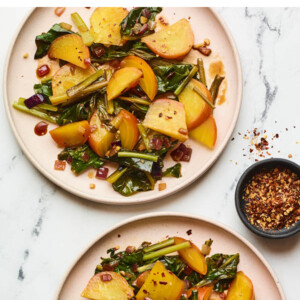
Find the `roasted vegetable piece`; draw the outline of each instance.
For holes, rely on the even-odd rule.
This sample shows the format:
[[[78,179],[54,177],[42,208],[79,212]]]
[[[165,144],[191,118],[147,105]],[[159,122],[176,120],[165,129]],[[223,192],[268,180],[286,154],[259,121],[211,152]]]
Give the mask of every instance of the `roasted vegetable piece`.
[[[197,300],[209,300],[212,293],[213,288],[211,285],[210,287],[206,287],[196,288],[194,287],[188,290],[186,293],[187,298],[189,298],[192,294],[192,292],[193,290],[197,290],[198,294],[198,296]]]
[[[140,86],[149,98],[151,100],[153,100],[157,92],[157,80],[155,75],[151,67],[142,59],[136,56],[130,55],[123,59],[121,63],[121,67],[135,67],[139,69],[143,72],[143,76],[142,77],[139,81]]]
[[[212,108],[194,91],[194,87],[198,87],[206,96],[212,103],[211,95],[209,91],[202,83],[195,79],[191,79],[191,80],[187,85],[184,90],[180,93],[178,97],[180,102],[184,104],[186,114],[187,128],[191,130],[197,127],[202,123],[210,116],[212,112]]]
[[[138,124],[137,118],[131,113],[124,109],[120,111],[120,113],[123,117],[119,128],[122,147],[125,149],[132,150],[138,141],[139,137],[139,131],[137,126]]]
[[[198,141],[211,149],[214,147],[217,137],[217,128],[216,123],[214,118],[211,114],[207,120],[206,120],[200,125],[194,129],[189,132],[189,136],[194,139]]]
[[[155,101],[151,104],[143,122],[143,126],[164,134],[183,142],[188,138],[186,122],[185,111],[183,104],[177,101],[172,100],[168,99],[161,99]]]
[[[90,120],[90,125],[91,131],[88,142],[93,151],[97,153],[100,157],[104,157],[107,151],[111,146],[111,142],[113,141],[115,135],[111,132],[107,130],[107,129],[102,123],[99,116],[97,111],[95,111]],[[112,125],[117,129],[118,129],[121,123],[122,119],[120,116],[116,116],[114,120],[112,121]]]
[[[107,97],[108,101],[109,101],[117,97],[131,88],[137,84],[139,79],[142,77],[143,73],[138,69],[134,67],[125,67],[115,72],[109,82],[107,86]]]
[[[140,274],[139,275],[136,280],[136,286],[139,288],[141,288],[144,283],[149,275],[150,274],[150,270],[147,270]]]
[[[242,271],[238,271],[236,277],[230,285],[226,299],[227,300],[254,300],[254,291],[252,282]]]
[[[97,300],[127,300],[131,299],[134,295],[133,289],[122,276],[115,272],[111,272],[105,271],[107,272],[101,272],[92,277],[84,290],[80,296],[90,299]]]
[[[52,86],[53,96],[55,96],[64,95],[68,89],[77,84],[81,82],[85,79],[92,74],[96,73],[95,72],[94,68],[90,66],[86,70],[68,63],[61,67],[54,75],[52,79]]]
[[[176,23],[161,30],[155,33],[142,38],[142,42],[146,43],[147,46],[155,53],[162,57],[170,59],[180,58],[184,56],[189,53],[194,43],[194,35],[189,22],[185,19],[181,19]]]
[[[184,282],[182,281],[175,275],[170,271],[167,270],[163,264],[159,261],[157,261],[152,269],[145,282],[141,288],[136,296],[136,300],[143,300],[147,297],[153,300],[160,300],[164,299],[173,300],[179,300],[183,291],[184,287]]]
[[[86,142],[89,137],[90,131],[90,127],[88,121],[84,120],[84,121],[77,122],[68,124],[57,128],[52,130],[49,132],[54,141],[58,144],[59,147],[73,147],[82,145]]]
[[[60,24],[54,24],[51,28],[47,33],[43,33],[40,35],[36,36],[35,41],[37,48],[34,58],[36,59],[41,58],[46,55],[50,47],[50,44],[57,38],[63,35],[75,33],[67,29],[63,28]]]
[[[90,18],[91,30],[90,28],[91,33],[94,37],[94,43],[99,43],[107,45],[113,45],[122,46],[126,42],[122,39],[120,31],[120,24],[122,20],[126,17],[128,13],[127,9],[119,7],[97,7],[94,11]]]
[[[187,264],[190,268],[203,275],[207,274],[207,266],[205,258],[197,246],[192,243],[191,242],[191,247],[178,251],[180,256]],[[187,241],[185,239],[178,237],[174,237],[174,241],[175,245],[180,244]]]
[[[51,58],[56,58],[64,60],[84,69],[89,68],[90,62],[90,53],[88,47],[84,44],[82,39],[79,35],[75,34],[67,34],[69,35],[64,35],[54,40],[51,44],[50,48],[47,55]]]

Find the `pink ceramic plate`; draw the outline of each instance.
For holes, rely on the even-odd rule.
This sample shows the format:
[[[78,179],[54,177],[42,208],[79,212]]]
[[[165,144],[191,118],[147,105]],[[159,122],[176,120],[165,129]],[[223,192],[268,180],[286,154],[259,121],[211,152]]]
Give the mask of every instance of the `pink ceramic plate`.
[[[195,244],[200,245],[209,238],[213,239],[212,254],[220,252],[232,254],[238,252],[240,256],[239,270],[241,270],[252,280],[255,291],[255,300],[284,300],[286,299],[278,279],[270,266],[256,248],[241,236],[222,224],[216,222],[205,218],[185,214],[165,213],[158,213],[142,215],[126,221],[116,226],[103,234],[94,242],[81,254],[67,274],[58,290],[57,294],[53,299],[66,300],[76,300],[85,299],[79,296],[89,280],[93,275],[96,266],[100,261],[100,257],[107,257],[106,250],[112,247],[119,245],[121,249],[125,249],[127,245],[138,246],[145,241],[157,242],[167,236],[179,236],[192,240]],[[193,234],[189,235],[186,232],[191,229]]]
[[[87,23],[93,9],[77,8],[68,8],[60,18],[54,14],[54,8],[37,8],[32,11],[20,27],[9,52],[6,64],[4,80],[4,93],[5,105],[9,121],[16,137],[23,151],[36,168],[54,183],[66,190],[83,198],[99,202],[114,204],[131,204],[152,201],[169,195],[187,186],[208,170],[220,155],[230,138],[236,124],[241,104],[242,90],[242,79],[241,68],[238,53],[233,40],[225,24],[214,10],[207,8],[164,8],[162,14],[171,24],[182,18],[189,18],[195,35],[195,43],[200,43],[206,38],[210,38],[213,54],[209,57],[203,57],[207,70],[211,61],[221,60],[224,64],[226,73],[227,87],[226,102],[218,106],[214,113],[218,128],[218,136],[216,145],[214,150],[210,150],[193,141],[186,142],[193,148],[191,163],[183,163],[181,179],[169,178],[163,180],[167,183],[167,189],[158,193],[157,189],[144,193],[139,193],[133,196],[126,198],[115,192],[108,182],[89,178],[87,172],[79,177],[73,175],[68,166],[64,172],[54,170],[54,163],[60,150],[48,134],[42,137],[35,135],[33,130],[39,119],[20,112],[12,108],[12,103],[20,97],[30,97],[33,93],[33,84],[38,82],[35,73],[37,63],[33,58],[35,51],[35,45],[34,40],[35,36],[48,30],[54,23],[65,22],[72,24],[70,13],[78,11]],[[192,50],[186,59],[187,61],[194,62],[200,55],[198,51]],[[97,186],[93,190],[88,187],[92,182]],[[30,53],[27,59],[22,58],[25,53]],[[56,126],[50,125],[49,130]],[[167,161],[166,166],[173,162]],[[209,85],[212,79],[208,78]]]

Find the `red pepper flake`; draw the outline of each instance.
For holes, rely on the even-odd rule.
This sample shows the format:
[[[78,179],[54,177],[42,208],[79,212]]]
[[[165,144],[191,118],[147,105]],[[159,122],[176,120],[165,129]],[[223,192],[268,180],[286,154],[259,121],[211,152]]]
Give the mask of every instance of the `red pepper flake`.
[[[57,170],[61,170],[61,171],[65,170],[66,165],[66,161],[64,161],[56,160],[55,162],[54,169]]]
[[[188,234],[186,235],[191,235],[192,234],[192,230],[190,228],[186,233]]]
[[[246,215],[250,223],[255,226],[264,230],[278,230],[292,226],[300,220],[300,180],[297,174],[288,169],[279,168],[275,168],[270,170],[264,170],[254,175],[245,188],[243,198],[245,202],[245,209]]]

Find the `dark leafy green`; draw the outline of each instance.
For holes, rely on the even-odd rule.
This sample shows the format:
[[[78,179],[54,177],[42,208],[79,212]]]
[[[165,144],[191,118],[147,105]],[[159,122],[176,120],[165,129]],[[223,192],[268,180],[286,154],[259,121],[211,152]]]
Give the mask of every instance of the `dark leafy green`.
[[[239,254],[231,255],[225,255],[219,253],[207,258],[207,269],[208,267],[207,273],[201,281],[196,285],[199,287],[214,284],[214,288],[216,291],[221,292],[228,288],[229,283],[236,277],[237,270],[237,266],[239,262]]]
[[[83,120],[89,120],[96,107],[96,97],[92,96],[92,97],[85,100],[79,103],[76,103],[66,107],[62,109],[62,110],[57,120],[58,125],[62,126],[63,125],[73,122],[75,122]]]
[[[178,163],[173,166],[169,168],[168,168],[163,172],[163,176],[166,177],[173,177],[178,178],[182,176],[181,173],[181,165],[182,164]]]
[[[92,62],[95,62],[102,63],[110,61],[114,59],[120,59],[129,55],[135,55],[147,61],[152,59],[156,57],[156,55],[143,43],[139,41],[129,41],[122,46],[113,46],[107,47],[101,44],[93,44],[91,47],[92,53],[93,55],[93,48],[96,48],[100,46],[104,49],[104,55],[103,55],[99,58],[92,56]]]
[[[154,162],[152,161],[138,158],[126,157],[118,157],[118,153],[114,155],[109,157],[108,155],[106,158],[107,160],[118,163],[123,166],[130,167],[145,172],[151,173],[153,164]]]
[[[72,160],[71,165],[71,170],[77,175],[81,173],[85,170],[90,167],[97,168],[101,167],[104,163],[104,161],[95,153],[92,150],[87,144],[85,144],[77,148],[67,148],[62,151],[58,156],[59,161],[60,160],[68,160],[71,156]]]
[[[46,96],[47,100],[49,100],[49,104],[50,102],[49,97],[52,96],[52,81],[51,79],[46,82],[37,84],[34,85],[34,92],[37,94],[44,94],[42,95]]]
[[[155,20],[155,16],[162,11],[162,7],[138,7],[131,10],[128,15],[124,18],[120,24],[121,26],[121,35],[124,36],[133,36],[135,35],[132,30],[135,25],[135,24],[140,22],[140,18],[142,14],[143,9],[148,9],[148,10],[151,14],[151,18],[150,16],[149,20],[153,21]],[[155,30],[148,30],[141,36],[144,36],[152,33]]]
[[[156,76],[158,85],[158,93],[164,93],[170,91],[174,92],[176,89],[180,84],[185,77],[187,77],[192,68],[192,65],[186,64],[173,64],[164,66],[163,65],[155,67],[153,70]]]
[[[47,54],[48,51],[50,47],[50,44],[57,38],[63,35],[73,33],[75,32],[71,31],[70,31],[63,28],[58,24],[54,24],[51,28],[47,33],[43,33],[40,35],[36,36],[35,41],[37,48],[34,58],[37,59],[42,57]]]
[[[148,191],[152,189],[152,185],[149,180],[147,176],[144,172],[131,168],[126,171],[119,179],[112,184],[113,187],[115,191],[119,192],[121,195],[126,196],[130,196],[140,191]]]

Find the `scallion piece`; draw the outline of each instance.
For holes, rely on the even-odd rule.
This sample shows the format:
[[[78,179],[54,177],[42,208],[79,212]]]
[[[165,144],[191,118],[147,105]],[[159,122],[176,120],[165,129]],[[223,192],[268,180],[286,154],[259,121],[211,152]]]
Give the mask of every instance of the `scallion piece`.
[[[148,136],[147,138],[147,133],[144,127],[140,122],[137,126],[143,141],[145,146],[147,150],[147,151],[151,151],[150,146],[150,142]]]
[[[120,97],[117,98],[123,100],[134,103],[136,103],[149,106],[152,103],[149,101],[141,98],[129,97],[120,96]]]
[[[152,245],[144,248],[143,250],[146,254],[147,253],[158,250],[164,248],[168,246],[174,245],[174,238],[170,238],[168,239],[163,241]]]

